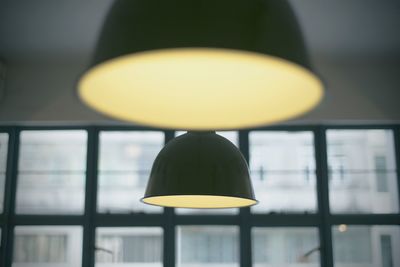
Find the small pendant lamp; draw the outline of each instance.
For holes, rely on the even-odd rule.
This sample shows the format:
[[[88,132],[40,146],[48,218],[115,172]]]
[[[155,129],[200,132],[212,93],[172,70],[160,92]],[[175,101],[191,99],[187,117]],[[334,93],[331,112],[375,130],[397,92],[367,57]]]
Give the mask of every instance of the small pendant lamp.
[[[105,21],[91,66],[82,76],[78,85],[78,93],[82,101],[97,111],[119,119],[156,127],[190,130],[217,130],[236,129],[259,126],[292,118],[308,111],[319,103],[323,95],[323,84],[311,70],[297,21],[288,3],[283,0],[118,0],[114,4]]]
[[[159,206],[185,208],[226,208],[250,206],[256,204],[250,178],[247,164],[239,150],[229,141],[213,132],[189,132],[170,141],[161,151],[154,162],[145,195],[142,201],[145,203]]]

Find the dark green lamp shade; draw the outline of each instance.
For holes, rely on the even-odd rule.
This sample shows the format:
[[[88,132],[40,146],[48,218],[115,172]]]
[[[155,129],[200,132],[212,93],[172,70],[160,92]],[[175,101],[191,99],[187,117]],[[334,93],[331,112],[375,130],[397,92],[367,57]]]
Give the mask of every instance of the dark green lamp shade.
[[[239,150],[229,141],[213,132],[189,132],[170,141],[159,153],[153,165],[144,198],[141,200],[145,203],[159,206],[187,208],[227,208],[251,206],[257,203],[254,197],[247,164]]]
[[[323,94],[323,86],[317,76],[312,73],[299,26],[289,4],[283,0],[116,0],[104,23],[90,69],[82,75],[78,85],[78,92],[81,100],[94,109],[112,117],[145,125],[167,128],[197,130],[237,129],[268,124],[292,118],[308,111],[318,104]]]
[[[279,57],[298,64],[306,68],[310,68],[306,51],[298,23],[290,6],[286,0],[197,0],[192,1],[184,0],[117,0],[112,7],[104,24],[92,64],[96,65],[112,59],[134,53],[163,49],[180,48],[217,48],[249,51]]]

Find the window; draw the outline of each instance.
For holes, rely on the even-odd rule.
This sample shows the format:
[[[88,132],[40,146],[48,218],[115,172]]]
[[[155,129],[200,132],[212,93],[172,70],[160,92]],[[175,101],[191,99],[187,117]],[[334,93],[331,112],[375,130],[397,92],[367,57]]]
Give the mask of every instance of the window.
[[[82,214],[84,206],[84,193],[86,166],[86,153],[87,135],[85,131],[22,131],[20,137],[20,155],[18,163],[18,180],[16,206],[17,213],[22,214]]]
[[[3,211],[4,195],[4,191],[6,171],[7,159],[8,139],[8,134],[4,133],[0,133],[0,213],[4,212]]]
[[[327,136],[329,173],[330,199],[331,211],[335,213],[387,213],[398,212],[398,197],[393,135],[391,130],[327,130]]]
[[[205,226],[183,226],[178,228],[178,240],[177,244],[178,250],[178,267],[195,267],[199,266],[210,267],[230,267],[239,266],[239,252],[238,231],[237,227]]]
[[[318,239],[318,231],[314,228],[284,228],[278,227],[276,228],[253,228],[252,232],[253,250],[253,266],[258,267],[268,266],[272,265],[287,266],[291,264],[300,264],[304,267],[319,266],[319,253],[320,247]]]
[[[169,130],[137,128],[133,126],[81,127],[1,127],[0,135],[0,266],[13,267],[242,267],[400,267],[400,252],[399,173],[397,164],[400,158],[400,124],[370,127],[280,126],[254,130],[218,132],[236,145],[240,144],[244,157],[248,159],[255,194],[260,203],[252,208],[205,210],[161,208],[145,205],[141,203],[154,159],[173,133]],[[4,200],[11,205],[2,212]]]
[[[150,132],[146,131],[138,132],[131,132],[100,132],[99,176],[98,193],[98,211],[104,213],[128,213],[145,211],[148,212],[161,212],[162,209],[141,203],[140,200],[144,195],[152,164],[158,153],[162,148],[164,144],[164,134],[160,132]]]
[[[400,257],[397,252],[400,251],[400,226],[355,226],[339,225],[332,228],[333,234],[334,258],[335,267],[359,266],[368,267],[373,267],[400,266]]]
[[[125,227],[117,228],[112,227],[108,228],[98,228],[96,232],[96,267],[127,266],[135,266],[162,267],[162,229],[153,227],[151,228],[131,228]]]
[[[388,178],[386,170],[387,163],[386,161],[386,157],[383,155],[376,155],[374,158],[375,167],[376,175],[376,187],[378,192],[389,192]]]
[[[75,267],[81,265],[82,245],[82,231],[81,227],[61,226],[19,226],[15,228],[14,246],[13,263],[12,267],[34,267],[38,266],[65,267]]]
[[[392,250],[393,252],[392,242],[392,238],[390,235],[384,234],[380,236],[380,242],[382,263],[382,267],[393,267],[393,257]]]
[[[265,212],[281,212],[285,213],[302,212],[316,212],[316,186],[315,165],[313,141],[313,134],[310,132],[278,132],[254,131],[249,134],[250,164],[251,175],[256,197],[260,203],[252,208],[256,213]]]

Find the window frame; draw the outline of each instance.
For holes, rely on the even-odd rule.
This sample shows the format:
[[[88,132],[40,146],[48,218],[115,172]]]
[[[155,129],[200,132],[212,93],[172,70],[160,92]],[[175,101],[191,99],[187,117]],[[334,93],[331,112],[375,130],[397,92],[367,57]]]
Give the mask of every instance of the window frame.
[[[174,138],[176,131],[137,126],[65,126],[61,125],[49,126],[34,126],[30,125],[22,126],[11,125],[0,126],[0,132],[8,133],[8,150],[3,212],[0,216],[1,237],[0,258],[0,266],[12,267],[13,235],[15,226],[41,225],[62,226],[83,226],[83,245],[82,266],[89,267],[95,267],[95,233],[97,227],[144,227],[157,226],[163,228],[163,267],[175,267],[176,258],[176,227],[188,225],[231,225],[239,227],[240,253],[239,258],[241,267],[247,267],[252,266],[252,248],[251,231],[253,227],[317,227],[319,231],[321,263],[321,267],[333,267],[332,226],[340,224],[357,225],[400,225],[400,213],[382,214],[331,214],[329,206],[328,168],[326,130],[358,130],[381,129],[392,130],[394,139],[397,183],[397,188],[400,202],[400,124],[361,124],[359,125],[289,125],[273,126],[242,130],[238,131],[238,139],[239,148],[247,161],[249,160],[249,132],[254,131],[285,131],[289,132],[304,131],[311,131],[314,136],[314,148],[316,164],[317,212],[312,214],[252,214],[249,208],[241,208],[238,214],[176,214],[173,208],[164,208],[162,213],[156,214],[135,213],[129,214],[105,214],[97,213],[97,181],[99,153],[99,134],[103,131],[163,131],[165,138],[165,143]],[[84,215],[21,215],[15,213],[16,189],[17,183],[20,132],[27,130],[83,130],[88,131]]]

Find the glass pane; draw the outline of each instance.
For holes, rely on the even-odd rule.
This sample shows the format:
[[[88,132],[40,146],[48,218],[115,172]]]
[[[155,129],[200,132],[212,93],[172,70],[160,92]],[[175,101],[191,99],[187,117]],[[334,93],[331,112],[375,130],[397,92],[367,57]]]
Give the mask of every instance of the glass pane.
[[[84,197],[86,166],[86,155],[87,135],[86,131],[79,130],[67,131],[22,131],[20,137],[20,155],[18,165],[18,180],[16,206],[17,213],[21,214],[82,214],[84,209]]]
[[[317,208],[316,205],[316,184],[315,163],[313,134],[310,132],[281,132],[255,131],[250,133],[249,137],[250,153],[250,167],[253,186],[257,200],[259,200],[259,204],[253,207],[252,210],[257,213],[264,212],[281,212],[285,213],[296,212],[315,212]]]
[[[0,172],[4,174],[6,170],[7,158],[8,140],[8,134],[6,133],[0,133]]]
[[[149,212],[161,212],[162,208],[152,206],[142,203],[140,200],[144,195],[153,162],[164,144],[164,136],[163,132],[138,131],[134,132],[100,132],[100,139],[99,175],[98,206],[98,211],[104,213],[127,213],[144,211]]]
[[[3,212],[5,183],[6,169],[7,160],[8,140],[8,134],[6,133],[0,133],[0,213],[2,213]]]
[[[395,167],[395,161],[394,144],[392,131],[388,130],[328,130],[327,134],[330,194],[330,208],[333,213],[391,213],[399,211],[398,204],[397,179]]]
[[[178,227],[177,255],[177,267],[197,267],[201,266],[210,267],[239,267],[239,256],[238,227],[228,226],[184,226],[182,227]]]
[[[178,208],[174,211],[178,214],[236,214],[240,211],[237,209],[190,209]],[[236,131],[217,131],[216,133],[224,137],[234,144],[234,145],[238,147],[238,132]],[[174,136],[178,136],[183,134],[187,132],[185,131],[177,131]]]
[[[268,266],[275,267],[291,266],[314,267],[320,266],[320,248],[318,236],[318,230],[315,228],[306,227],[292,228],[275,227],[273,228],[252,228],[252,247],[253,267],[264,267]]]
[[[393,267],[400,266],[400,254],[398,253],[400,250],[400,226],[348,226],[343,224],[332,227],[333,235],[333,241],[334,263],[334,267],[352,267],[356,266],[363,267]]]
[[[123,227],[121,228],[98,228],[96,232],[96,267],[120,267],[118,266],[162,267],[162,254],[163,246],[162,229],[154,227],[138,228],[133,228]]]
[[[13,262],[12,267],[42,267],[46,266],[51,267],[74,267],[81,266],[82,262],[82,227],[76,226],[16,226],[15,231],[14,243]]]

